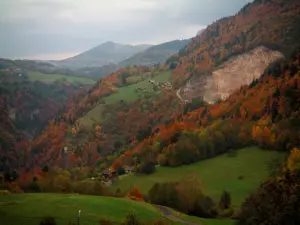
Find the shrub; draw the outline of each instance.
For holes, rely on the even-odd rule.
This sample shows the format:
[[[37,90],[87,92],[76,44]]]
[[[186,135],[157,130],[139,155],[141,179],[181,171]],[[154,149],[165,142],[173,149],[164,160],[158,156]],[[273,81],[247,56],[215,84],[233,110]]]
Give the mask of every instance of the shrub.
[[[0,196],[10,195],[12,193],[10,191],[6,190],[0,190]]]
[[[137,216],[135,212],[136,211],[132,211],[130,212],[126,215],[125,220],[123,224],[124,225],[142,225],[142,223]]]
[[[168,225],[169,224],[168,221],[167,221],[163,219],[155,219],[153,220],[152,220],[150,224],[153,225]]]
[[[238,176],[238,180],[243,180],[245,177],[243,175],[239,175],[241,176]]]
[[[147,161],[145,162],[143,162],[138,169],[138,173],[150,174],[154,173],[156,168],[155,169],[155,164],[153,162]]]
[[[113,223],[111,221],[106,218],[101,218],[99,221],[99,225],[113,225]]]
[[[129,198],[133,200],[143,201],[143,197],[141,193],[137,188],[136,186],[133,186],[128,195]]]
[[[117,188],[116,192],[115,193],[115,197],[116,197],[120,198],[125,197],[126,194],[123,192],[122,192],[120,188]]]
[[[220,212],[219,213],[219,217],[225,218],[229,218],[230,217],[234,214],[234,210],[231,208],[229,208],[224,210]]]
[[[40,222],[40,225],[56,225],[56,222],[54,218],[52,217],[47,217],[43,218]]]
[[[223,210],[223,209],[227,209],[230,208],[231,202],[231,197],[230,193],[225,190],[224,190],[221,196],[219,203],[219,208]]]

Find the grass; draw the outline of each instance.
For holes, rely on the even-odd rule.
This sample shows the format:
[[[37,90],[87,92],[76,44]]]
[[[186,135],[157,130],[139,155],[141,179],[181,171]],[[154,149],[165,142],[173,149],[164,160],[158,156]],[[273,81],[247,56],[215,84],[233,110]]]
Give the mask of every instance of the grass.
[[[78,210],[81,209],[81,217],[80,215],[81,224],[98,224],[99,219],[104,217],[113,221],[122,222],[126,214],[132,210],[135,210],[140,219],[146,220],[150,220],[154,218],[162,218],[161,214],[152,205],[145,203],[132,201],[125,199],[114,198],[95,196],[76,195],[68,194],[67,195],[61,194],[21,194],[19,195],[0,196],[0,210],[1,224],[19,224],[26,225],[39,224],[40,218],[47,216],[55,217],[58,225],[67,225],[70,220],[76,222]]]
[[[69,82],[73,84],[94,84],[95,82],[95,81],[89,78],[80,77],[70,76],[59,74],[47,74],[39,72],[34,71],[30,71],[29,70],[28,75],[29,80],[34,81],[40,81],[46,83],[52,83],[58,80],[60,80],[64,79]]]
[[[116,93],[113,94],[105,98],[104,99],[107,104],[115,103],[121,101],[119,100],[128,101],[133,101],[139,98],[139,96],[137,92],[135,91],[139,88],[151,89],[154,86],[148,81],[150,80],[146,79],[145,80],[138,83],[123,87],[119,88]],[[155,81],[159,82],[166,82],[170,80],[171,74],[169,70],[158,75],[151,79],[157,80]]]
[[[93,128],[93,124],[95,123],[99,124],[103,121],[101,117],[102,112],[103,108],[103,105],[98,105],[91,110],[85,115],[78,120],[83,126],[84,127],[89,130]]]
[[[123,191],[128,191],[134,183],[142,193],[147,193],[152,186],[157,182],[166,182],[177,181],[183,178],[189,173],[193,173],[197,174],[203,184],[204,193],[214,198],[213,199],[218,200],[223,190],[228,190],[231,194],[233,207],[237,209],[248,195],[259,186],[261,182],[267,179],[268,175],[267,163],[271,158],[284,157],[284,153],[273,151],[262,150],[256,147],[251,147],[237,151],[236,157],[230,157],[226,154],[190,165],[175,168],[165,167],[157,167],[157,171],[151,175],[137,175],[131,174],[123,177],[112,186],[115,188],[119,187]],[[243,176],[245,179],[238,179],[239,176]]]
[[[154,86],[148,81],[150,79],[145,79],[145,80],[138,83],[123,87],[119,88],[118,88],[117,92],[105,98],[104,99],[106,104],[111,104],[119,102],[121,100],[127,101],[128,102],[133,101],[141,97],[136,91],[137,88],[143,88],[150,89]],[[103,120],[100,116],[102,112],[103,108],[103,105],[98,105],[92,109],[84,116],[79,119],[79,121],[87,130],[91,129],[94,122],[97,122],[98,124]],[[152,78],[158,82],[165,82],[170,80],[171,74],[169,71],[160,74]],[[131,78],[134,79],[138,79],[135,77]]]

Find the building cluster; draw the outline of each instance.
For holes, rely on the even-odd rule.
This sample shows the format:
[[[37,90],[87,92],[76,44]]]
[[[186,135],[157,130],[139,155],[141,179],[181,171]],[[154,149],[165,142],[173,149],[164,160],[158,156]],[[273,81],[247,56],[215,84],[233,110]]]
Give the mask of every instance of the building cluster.
[[[150,78],[149,82],[154,85],[161,88],[168,89],[172,89],[172,86],[170,82],[156,82],[155,80],[151,80]]]
[[[118,179],[118,175],[117,171],[111,168],[103,171],[102,172],[100,178],[101,179],[101,183],[106,186],[110,186],[114,181]],[[128,174],[133,172],[134,170],[134,166],[124,166],[125,174]]]

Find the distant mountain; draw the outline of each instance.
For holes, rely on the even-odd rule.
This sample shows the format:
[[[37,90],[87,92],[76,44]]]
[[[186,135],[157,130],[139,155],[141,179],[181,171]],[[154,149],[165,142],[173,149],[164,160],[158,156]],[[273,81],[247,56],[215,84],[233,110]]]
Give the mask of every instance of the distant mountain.
[[[151,65],[159,63],[163,64],[170,56],[176,53],[181,49],[183,48],[189,43],[190,39],[187,39],[183,40],[176,40],[168,42],[153,46],[143,51],[138,53],[131,57],[125,60],[119,64],[120,66],[137,65]]]
[[[59,67],[63,67],[71,69],[77,69],[85,67],[99,67],[104,65],[113,63],[116,64],[132,56],[137,53],[145,50],[152,45],[125,45],[112,42],[106,42],[102,44],[87,51],[73,57],[66,59],[58,61],[52,61],[53,64]]]

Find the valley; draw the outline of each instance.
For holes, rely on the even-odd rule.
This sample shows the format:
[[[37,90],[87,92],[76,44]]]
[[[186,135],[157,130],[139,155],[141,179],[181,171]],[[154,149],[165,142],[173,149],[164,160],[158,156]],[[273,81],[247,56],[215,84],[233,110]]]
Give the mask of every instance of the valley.
[[[120,44],[110,41],[70,58],[62,60],[18,60],[0,59],[0,218],[6,224],[32,224],[49,225],[78,224],[167,225],[171,224],[206,225],[259,225],[298,224],[300,220],[299,202],[300,184],[300,44],[300,3],[296,0],[256,0],[247,4],[234,15],[215,20],[191,39],[177,40],[154,45],[136,44]]]

